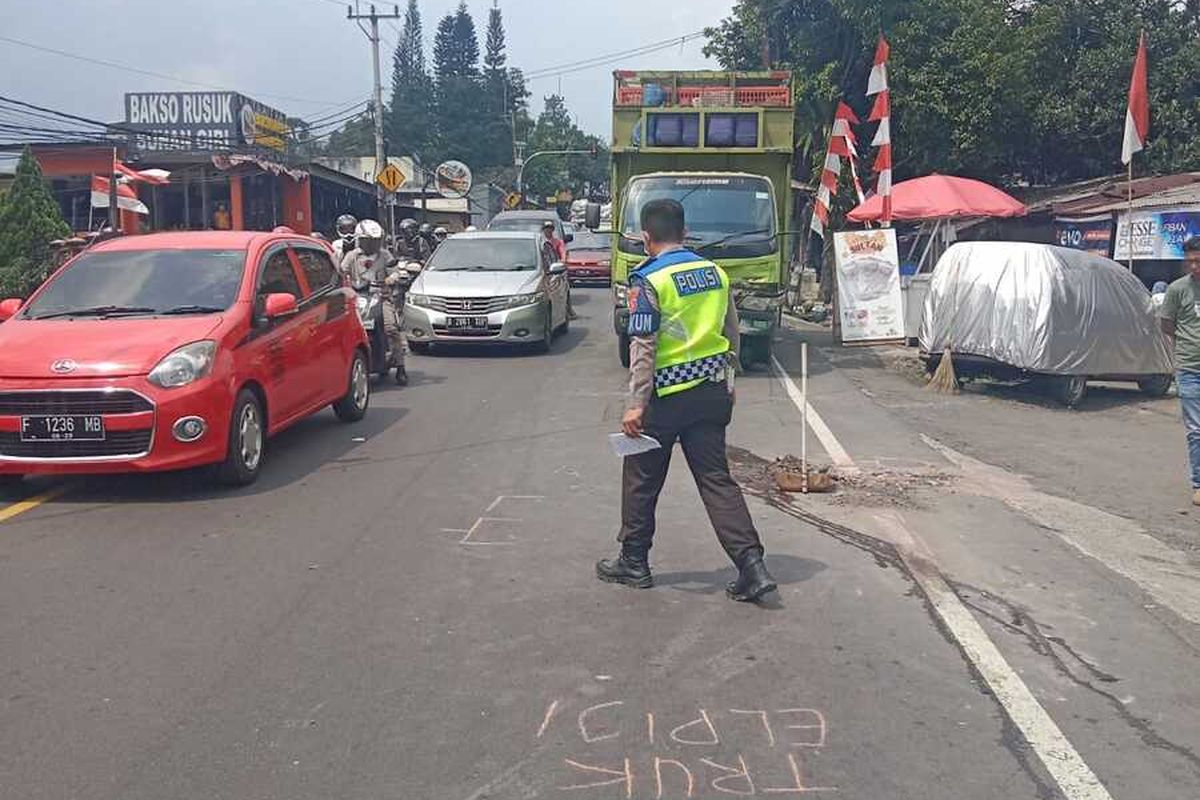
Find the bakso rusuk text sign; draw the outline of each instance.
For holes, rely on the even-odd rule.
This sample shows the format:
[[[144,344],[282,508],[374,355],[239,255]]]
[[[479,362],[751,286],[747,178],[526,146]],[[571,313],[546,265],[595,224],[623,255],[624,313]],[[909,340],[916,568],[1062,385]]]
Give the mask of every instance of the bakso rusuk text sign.
[[[893,229],[840,232],[834,235],[838,304],[843,344],[902,340],[904,336],[904,318],[896,235]]]
[[[285,152],[290,128],[283,113],[235,92],[145,92],[125,94],[126,119],[121,127],[131,132],[134,146],[140,150],[176,150],[200,152],[220,152],[245,148]]]

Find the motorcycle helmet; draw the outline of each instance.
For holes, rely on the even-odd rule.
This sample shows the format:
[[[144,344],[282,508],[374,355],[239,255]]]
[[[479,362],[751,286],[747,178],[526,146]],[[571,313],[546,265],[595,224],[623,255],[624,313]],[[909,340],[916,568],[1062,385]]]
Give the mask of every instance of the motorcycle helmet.
[[[465,228],[465,232],[475,232],[478,230],[477,226],[473,225],[469,225]]]
[[[429,223],[422,223],[419,228],[419,234],[426,238],[431,238],[433,231],[433,226]]]
[[[347,214],[343,214],[337,218],[335,225],[337,234],[343,237],[351,236],[355,234],[358,223],[357,219],[353,215]]]
[[[435,228],[433,232],[434,237],[439,241],[443,241],[448,238],[449,234],[446,228],[440,226]]]
[[[368,219],[359,222],[355,229],[356,246],[364,253],[368,255],[374,255],[381,249],[384,232],[382,226],[376,221]]]
[[[406,240],[410,240],[414,238],[417,233],[418,227],[416,221],[410,218],[402,219],[398,226],[399,230]]]

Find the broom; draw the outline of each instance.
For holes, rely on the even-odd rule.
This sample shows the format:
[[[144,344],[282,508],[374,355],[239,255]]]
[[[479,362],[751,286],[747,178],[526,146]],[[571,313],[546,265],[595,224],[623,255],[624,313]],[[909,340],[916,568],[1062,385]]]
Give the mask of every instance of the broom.
[[[953,364],[951,347],[947,345],[936,369],[927,386],[930,390],[940,393],[956,394],[960,391]]]

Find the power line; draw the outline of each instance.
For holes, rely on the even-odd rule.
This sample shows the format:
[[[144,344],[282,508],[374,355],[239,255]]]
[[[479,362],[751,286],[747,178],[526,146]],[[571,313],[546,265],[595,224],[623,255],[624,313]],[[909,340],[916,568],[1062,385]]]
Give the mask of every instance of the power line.
[[[626,50],[597,56],[552,67],[537,69],[524,74],[527,81],[575,72],[600,66],[625,58],[649,54],[674,47],[704,36],[704,31],[697,31]]]
[[[110,68],[212,90],[225,91],[236,91],[230,88],[207,83],[159,72],[61,50],[6,36],[0,35],[0,41],[54,55]],[[295,102],[325,106],[338,105],[336,102],[265,92],[254,92],[260,96]]]

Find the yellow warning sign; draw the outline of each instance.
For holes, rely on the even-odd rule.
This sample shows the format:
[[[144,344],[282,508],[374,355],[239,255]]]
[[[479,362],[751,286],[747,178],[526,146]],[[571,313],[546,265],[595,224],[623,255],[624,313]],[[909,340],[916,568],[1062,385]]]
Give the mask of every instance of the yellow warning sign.
[[[406,182],[406,175],[395,165],[390,163],[378,173],[375,180],[378,184],[383,187],[386,191],[394,193]]]
[[[504,198],[504,204],[507,209],[512,210],[519,208],[521,201],[521,195],[517,192],[511,192]]]

